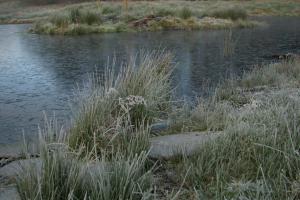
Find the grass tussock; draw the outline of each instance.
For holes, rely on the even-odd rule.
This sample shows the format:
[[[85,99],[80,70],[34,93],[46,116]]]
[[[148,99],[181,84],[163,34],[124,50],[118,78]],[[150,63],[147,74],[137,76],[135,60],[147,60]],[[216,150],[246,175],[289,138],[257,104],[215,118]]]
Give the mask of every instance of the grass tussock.
[[[183,7],[180,11],[179,16],[183,19],[187,19],[192,17],[193,15],[192,10],[186,7]]]
[[[72,9],[66,13],[56,16],[52,16],[54,17],[50,19],[50,23],[51,22],[58,27],[62,27],[62,25],[65,26],[73,23],[74,24],[88,24],[86,25],[100,24],[102,21],[101,16],[98,14],[94,12],[86,11],[81,11],[81,10],[77,8],[73,8],[75,9]]]
[[[39,162],[33,162],[29,165],[24,165],[21,171],[16,178],[17,187],[21,198],[25,200],[31,199],[42,200],[63,200],[68,199],[72,200],[83,199],[103,199],[109,200],[113,199],[117,200],[122,199],[149,199],[153,197],[153,193],[149,193],[153,190],[152,169],[147,160],[148,148],[148,137],[131,133],[134,137],[128,138],[129,135],[122,135],[124,143],[124,148],[116,148],[113,157],[109,156],[111,152],[102,150],[96,157],[93,152],[83,154],[79,151],[73,151],[68,142],[68,138],[64,130],[59,128],[57,122],[49,120],[45,125],[45,129],[40,129],[39,136],[39,147],[40,157],[35,159]]]
[[[101,199],[105,200],[134,199],[147,199],[151,197],[150,191],[152,186],[151,169],[147,169],[146,164],[147,153],[143,152],[135,156],[131,156],[131,159],[126,158],[120,154],[116,154],[114,158],[108,162],[103,155],[101,160],[90,160],[88,157],[84,158],[80,158],[71,152],[56,150],[50,152],[47,146],[43,151],[41,158],[42,163],[40,171],[33,168],[25,168],[23,173],[18,176],[17,180],[17,184],[21,199],[62,200],[68,199],[72,200],[81,199],[92,199],[96,200]]]
[[[120,71],[117,75],[111,70],[107,69],[102,78],[92,78],[88,89],[85,87],[78,97],[79,107],[78,111],[75,116],[73,125],[70,131],[70,145],[74,148],[84,147],[90,151],[95,145],[100,149],[115,148],[127,148],[123,141],[130,141],[140,135],[147,135],[146,126],[157,118],[161,117],[168,112],[170,105],[169,103],[171,92],[169,77],[171,72],[171,58],[170,54],[162,54],[155,52],[149,54],[141,53],[138,61],[136,57],[127,65],[121,67]],[[123,136],[128,134],[131,138],[128,140]]]

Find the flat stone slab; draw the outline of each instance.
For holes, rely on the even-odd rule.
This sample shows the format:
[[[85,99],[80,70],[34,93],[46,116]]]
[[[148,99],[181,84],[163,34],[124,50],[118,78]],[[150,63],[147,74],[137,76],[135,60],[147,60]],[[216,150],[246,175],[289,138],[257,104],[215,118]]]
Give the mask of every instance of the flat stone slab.
[[[187,155],[187,156],[192,154],[199,149],[199,147],[205,143],[211,141],[215,139],[219,136],[222,135],[222,132],[187,132],[189,133],[185,133],[155,137],[154,137],[150,139],[151,147],[149,155],[150,157],[159,159],[160,158],[168,159],[169,158],[179,155]]]
[[[10,186],[6,187],[0,188],[0,200],[21,200],[21,199],[16,187],[14,186]]]
[[[25,149],[25,145],[20,143],[16,143],[14,144],[1,144],[0,147],[0,158],[19,158],[25,156],[25,154],[35,155],[38,154],[38,149],[36,145],[34,144],[32,144],[28,145]]]
[[[40,171],[42,166],[42,162],[41,159],[37,158],[35,158],[33,159],[19,160],[11,162],[3,167],[0,168],[0,179],[4,179],[9,180],[15,178],[18,174],[22,173],[25,168],[34,167],[38,170]]]
[[[150,126],[150,133],[155,134],[159,134],[159,133],[168,129],[170,125],[170,122],[166,121],[163,121],[155,123]]]
[[[8,164],[1,168],[0,169],[0,184],[2,181],[2,184],[6,185],[11,183],[14,182],[15,178],[26,170],[32,168],[38,173],[42,173],[42,166],[43,162],[41,158],[34,158],[30,159],[27,159],[14,161]],[[82,169],[82,173],[88,173],[95,174],[105,170],[109,171],[109,165],[108,163],[100,162],[91,162],[84,165],[82,165],[81,171]],[[1,188],[1,183],[0,186]]]

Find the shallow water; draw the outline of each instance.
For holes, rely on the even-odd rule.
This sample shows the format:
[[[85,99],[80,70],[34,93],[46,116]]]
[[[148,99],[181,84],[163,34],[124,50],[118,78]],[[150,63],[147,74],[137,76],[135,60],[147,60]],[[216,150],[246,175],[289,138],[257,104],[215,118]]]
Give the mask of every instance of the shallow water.
[[[118,63],[128,60],[129,56],[137,53],[140,49],[149,50],[164,48],[174,53],[177,64],[172,83],[177,86],[176,96],[190,98],[202,93],[208,82],[215,84],[225,77],[231,74],[239,74],[257,64],[272,62],[271,55],[276,54],[284,54],[289,52],[300,53],[300,18],[290,17],[259,18],[270,25],[253,29],[233,30],[232,40],[235,44],[234,53],[224,57],[224,40],[228,35],[228,31],[201,31],[187,32],[179,31],[136,33],[123,33],[68,37],[27,34],[28,25],[0,25],[0,143],[13,143],[22,139],[23,132],[26,137],[35,138],[37,131],[37,125],[42,123],[44,111],[51,117],[55,112],[56,118],[62,121],[67,120],[70,115],[69,99],[72,99],[73,90],[77,83],[82,84],[87,78],[88,74],[96,70],[101,71],[106,66],[108,58],[117,57]]]

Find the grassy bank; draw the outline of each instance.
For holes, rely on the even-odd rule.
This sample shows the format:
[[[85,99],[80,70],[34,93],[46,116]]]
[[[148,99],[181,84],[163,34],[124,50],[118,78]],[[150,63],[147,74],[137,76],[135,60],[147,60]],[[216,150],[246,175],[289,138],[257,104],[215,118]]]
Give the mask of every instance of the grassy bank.
[[[38,33],[51,34],[69,34],[67,35],[109,32],[138,31],[179,30],[217,29],[239,27],[252,27],[258,24],[246,18],[249,16],[273,15],[288,16],[299,16],[300,4],[297,0],[284,1],[276,0],[268,0],[262,1],[258,0],[256,1],[163,1],[143,2],[145,1],[129,2],[127,9],[125,5],[121,2],[97,2],[70,4],[40,5],[42,6],[27,5],[19,1],[5,2],[1,3],[0,23],[25,23],[36,22],[31,31]]]
[[[193,109],[179,108],[170,115],[170,87],[169,83],[170,69],[170,55],[166,54],[151,53],[142,55],[138,62],[131,62],[116,76],[109,69],[104,77],[92,79],[91,84],[79,93],[80,106],[65,140],[58,140],[58,132],[50,125],[41,135],[49,137],[41,137],[42,151],[41,157],[44,163],[41,172],[31,171],[21,174],[17,180],[19,190],[23,199],[67,199],[235,199],[298,199],[300,194],[300,159],[299,155],[300,93],[300,59],[296,58],[278,63],[257,67],[240,77],[229,79],[220,84],[209,97],[200,99]],[[173,124],[167,132],[174,133],[188,130],[207,131],[221,131],[222,135],[215,140],[202,146],[192,155],[163,160],[154,161],[147,158],[150,133],[147,125],[153,121],[168,117],[172,118]]]
[[[122,32],[145,31],[172,30],[193,30],[206,29],[241,28],[253,27],[259,24],[258,22],[248,20],[246,11],[240,8],[236,7],[228,9],[216,10],[204,13],[200,13],[196,10],[188,7],[182,7],[154,6],[150,6],[145,3],[144,4],[140,3],[136,5],[132,3],[127,10],[120,4],[114,4],[107,6],[100,6],[96,9],[91,7],[73,8],[60,13],[59,15],[51,16],[48,19],[37,22],[32,28],[32,32],[36,33],[69,35],[110,32]]]
[[[190,157],[177,158],[167,163],[169,167],[167,171],[175,171],[180,180],[185,182],[186,189],[182,193],[184,198],[202,199],[299,199],[299,183],[300,164],[299,149],[300,99],[299,80],[300,60],[292,60],[257,68],[241,77],[225,81],[216,89],[214,94],[207,99],[200,99],[196,107],[179,116],[171,132],[182,130],[202,130],[222,131],[224,136],[200,148],[198,153]],[[182,179],[188,174],[186,180]]]
[[[260,16],[264,15],[273,16],[299,16],[300,4],[298,0],[289,0],[285,1],[277,0],[263,0],[241,1],[216,1],[213,0],[209,1],[161,1],[147,2],[141,1],[129,2],[128,10],[137,9],[135,12],[143,13],[145,9],[150,10],[171,10],[170,12],[178,10],[181,8],[187,7],[200,15],[217,10],[224,10],[224,8],[241,7],[251,16]],[[27,4],[23,1],[17,0],[5,0],[0,2],[0,23],[34,22],[37,20],[49,17],[51,15],[57,15],[67,10],[78,7],[95,10],[103,9],[103,7],[112,8],[119,6],[124,8],[124,5],[120,2],[102,2],[78,3],[68,4],[64,3],[58,4],[41,5]],[[147,14],[149,14],[148,10]]]

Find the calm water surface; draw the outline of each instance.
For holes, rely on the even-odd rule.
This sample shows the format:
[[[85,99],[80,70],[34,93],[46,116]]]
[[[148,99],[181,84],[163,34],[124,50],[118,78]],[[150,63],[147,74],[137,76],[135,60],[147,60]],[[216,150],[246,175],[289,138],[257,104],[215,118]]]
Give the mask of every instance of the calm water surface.
[[[177,64],[172,83],[177,86],[177,96],[190,98],[201,93],[206,82],[216,83],[229,74],[239,74],[257,64],[272,62],[271,58],[272,54],[282,54],[290,52],[300,53],[300,18],[282,17],[260,19],[268,22],[268,26],[252,29],[234,30],[232,39],[235,43],[235,53],[229,56],[223,56],[224,38],[229,34],[224,31],[167,32],[149,33],[123,33],[94,35],[90,36],[70,37],[36,35],[27,33],[28,25],[0,25],[0,144],[17,142],[22,139],[23,132],[26,137],[35,138],[37,131],[37,125],[42,123],[44,111],[51,117],[54,113],[59,120],[68,120],[70,116],[69,101],[72,97],[75,85],[84,82],[89,74],[97,69],[101,71],[106,65],[108,58],[117,57],[119,63],[128,60],[129,56],[136,53],[141,49],[154,50],[152,49],[166,48],[174,53]]]

